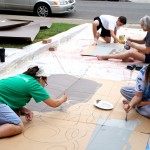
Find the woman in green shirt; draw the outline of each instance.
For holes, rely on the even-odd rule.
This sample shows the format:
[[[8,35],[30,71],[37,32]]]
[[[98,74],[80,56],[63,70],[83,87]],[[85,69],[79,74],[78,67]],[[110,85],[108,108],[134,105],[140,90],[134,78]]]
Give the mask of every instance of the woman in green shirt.
[[[24,114],[26,121],[31,121],[33,117],[33,112],[24,107],[29,101],[30,101],[32,97],[37,103],[42,101],[49,106],[54,107],[54,108],[59,106],[67,100],[67,96],[65,94],[59,99],[53,99],[44,88],[47,83],[47,75],[43,68],[38,66],[40,65],[35,65],[31,67],[27,70],[27,71],[22,74],[21,74],[4,79],[0,80],[0,138],[16,135],[22,132],[24,126],[19,116]]]

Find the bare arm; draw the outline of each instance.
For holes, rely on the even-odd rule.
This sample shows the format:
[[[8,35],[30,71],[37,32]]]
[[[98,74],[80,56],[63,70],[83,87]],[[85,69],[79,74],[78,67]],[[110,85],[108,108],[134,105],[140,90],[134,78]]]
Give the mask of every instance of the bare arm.
[[[110,33],[113,38],[115,43],[118,42],[121,44],[124,44],[124,41],[119,40],[116,35],[117,34],[117,30],[116,29],[113,31],[114,30],[110,30]]]
[[[129,40],[132,42],[140,44],[144,44],[146,42],[143,40],[133,39],[129,37],[126,39]]]
[[[133,42],[128,41],[128,43],[127,41],[128,45],[135,49],[136,49],[140,52],[145,54],[149,54],[150,52],[150,47],[142,46]]]
[[[53,107],[54,108],[55,108],[59,106],[63,103],[67,101],[67,97],[65,93],[61,98],[57,99],[50,98],[43,101],[43,102],[49,106]]]
[[[126,112],[128,112],[134,107],[141,102],[143,94],[143,92],[136,92],[136,94],[135,95],[129,103],[123,103],[124,106],[123,107]]]

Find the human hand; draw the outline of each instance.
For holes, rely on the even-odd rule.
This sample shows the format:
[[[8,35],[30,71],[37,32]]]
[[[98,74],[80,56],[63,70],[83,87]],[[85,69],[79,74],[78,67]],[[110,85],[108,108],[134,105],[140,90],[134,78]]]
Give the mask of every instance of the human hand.
[[[98,41],[96,40],[95,39],[92,45],[94,46],[98,45]]]
[[[130,37],[128,36],[126,36],[126,40],[130,40]]]
[[[30,111],[26,111],[24,115],[25,115],[26,122],[27,121],[32,121],[33,116],[33,112],[29,110]]]
[[[119,40],[118,42],[121,44],[125,44],[125,41]]]
[[[63,97],[62,95],[63,102],[66,102],[67,100],[67,96],[65,91]]]
[[[24,116],[25,116],[26,121],[31,121],[33,117],[33,112],[28,109],[24,107],[23,106],[20,110],[20,114]]]
[[[67,95],[63,95],[64,102],[66,102],[68,98],[67,99]]]
[[[129,101],[127,100],[123,100],[123,107],[127,114],[132,108],[133,107],[129,105]]]
[[[117,43],[118,42],[115,38],[114,41],[114,43]]]
[[[127,45],[133,48],[134,47],[134,43],[129,40],[127,40],[126,43]]]
[[[129,40],[127,40],[126,43],[128,46],[131,46],[131,43],[133,43]]]

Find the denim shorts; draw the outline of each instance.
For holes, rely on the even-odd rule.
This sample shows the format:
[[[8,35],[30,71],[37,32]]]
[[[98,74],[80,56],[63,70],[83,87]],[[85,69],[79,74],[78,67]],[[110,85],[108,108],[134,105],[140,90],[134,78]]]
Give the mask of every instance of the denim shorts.
[[[20,118],[8,105],[4,104],[0,104],[0,125],[6,124],[6,123],[18,125],[21,121],[22,122]]]

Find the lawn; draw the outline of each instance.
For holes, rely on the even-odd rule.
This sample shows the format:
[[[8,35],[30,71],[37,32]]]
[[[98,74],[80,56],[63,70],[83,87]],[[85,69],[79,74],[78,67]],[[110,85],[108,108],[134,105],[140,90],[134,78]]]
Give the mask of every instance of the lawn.
[[[59,23],[53,23],[51,27],[49,28],[40,29],[40,31],[37,35],[33,42],[32,43],[27,41],[15,39],[0,39],[0,47],[9,48],[21,48],[28,45],[41,41],[46,38],[48,38],[60,33],[66,31],[71,28],[77,26],[77,24],[73,24]]]

